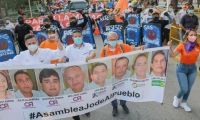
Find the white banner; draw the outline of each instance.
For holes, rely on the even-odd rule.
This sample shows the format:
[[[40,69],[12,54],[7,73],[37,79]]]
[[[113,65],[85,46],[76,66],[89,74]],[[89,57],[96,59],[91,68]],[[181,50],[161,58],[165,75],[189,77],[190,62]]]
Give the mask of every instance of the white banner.
[[[166,82],[166,74],[168,58],[168,47],[161,47],[159,48],[148,49],[141,51],[136,51],[120,55],[104,58],[91,60],[86,64],[61,64],[54,66],[22,66],[19,68],[7,68],[5,69],[1,68],[0,73],[0,119],[3,120],[51,120],[69,117],[86,113],[97,109],[110,103],[114,100],[117,99],[135,102],[144,102],[153,101],[161,103],[163,102],[164,90]]]

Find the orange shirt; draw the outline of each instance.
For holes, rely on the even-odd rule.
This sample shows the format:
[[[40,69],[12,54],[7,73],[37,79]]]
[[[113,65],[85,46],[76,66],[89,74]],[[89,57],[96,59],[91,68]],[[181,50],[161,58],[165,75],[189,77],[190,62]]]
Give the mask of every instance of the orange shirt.
[[[123,53],[129,52],[133,50],[133,47],[126,44],[117,44],[114,50],[111,49],[110,46],[107,45],[101,49],[100,53],[100,57],[104,57],[108,56],[117,55]]]
[[[185,48],[183,43],[182,43],[178,45],[175,50],[176,51],[179,53],[180,53],[180,63],[187,64],[195,64],[197,60],[200,53],[200,47],[195,47],[192,51],[188,52],[186,52]]]
[[[56,50],[58,46],[58,42],[56,41],[44,40],[46,41],[44,41],[40,44],[40,48],[48,48],[52,50]]]
[[[58,42],[56,41],[52,41],[47,40],[43,41],[40,45],[40,48],[48,48],[52,50],[56,50],[58,46]],[[51,60],[51,64],[57,64],[59,59],[53,59],[55,60]]]

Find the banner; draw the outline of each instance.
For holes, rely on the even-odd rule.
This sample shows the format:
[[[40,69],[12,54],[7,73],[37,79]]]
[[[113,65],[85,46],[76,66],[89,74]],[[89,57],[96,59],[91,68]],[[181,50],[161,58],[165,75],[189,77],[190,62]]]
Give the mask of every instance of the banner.
[[[125,34],[126,38],[125,40],[126,44],[137,46],[139,46],[141,38],[141,33],[140,35],[141,31],[140,33],[141,30],[140,27],[133,27],[132,25],[128,25],[125,30]]]
[[[147,48],[160,47],[162,46],[161,37],[161,28],[160,24],[148,23],[149,24],[144,24],[143,27],[143,42]]]
[[[66,12],[68,13],[53,14],[54,19],[59,21],[62,27],[62,28],[66,28],[69,23],[69,18],[73,16],[74,16],[78,19],[82,18],[82,17],[79,13],[75,12],[71,13],[73,12]],[[48,16],[42,16],[40,17],[33,18],[27,19],[26,18],[25,22],[33,27],[33,31],[40,31],[40,25],[44,24],[43,23],[43,19]],[[95,20],[99,18],[102,14],[100,13],[90,13],[90,17]]]
[[[164,94],[164,90],[166,82],[166,75],[169,47],[161,47],[159,48],[148,49],[141,51],[136,51],[120,55],[104,58],[91,60],[86,64],[77,63],[75,64],[63,64],[52,66],[32,66],[30,67],[22,66],[22,68],[0,68],[0,76],[5,85],[1,87],[0,109],[1,120],[33,120],[46,119],[51,120],[69,117],[86,113],[97,109],[108,104],[115,99],[117,99],[135,102],[144,102],[153,101],[161,103],[163,102]]]
[[[105,36],[104,31],[103,29],[107,26],[110,25],[110,16],[108,15],[103,15],[105,16],[101,16],[97,21],[97,24],[101,34],[102,40],[103,38],[103,42],[106,38],[106,34]]]
[[[7,30],[0,30],[0,62],[6,61],[13,58],[15,55],[16,57],[16,52],[14,42],[14,37],[11,31]]]
[[[138,27],[140,27],[140,15],[138,14],[128,14],[126,18],[127,21],[129,26]]]
[[[106,45],[108,41],[107,38],[107,34],[111,31],[113,31],[117,33],[119,37],[118,40],[122,42],[124,41],[124,28],[122,24],[118,24],[114,25],[108,25],[103,28],[103,32],[104,38],[103,40],[105,45]]]

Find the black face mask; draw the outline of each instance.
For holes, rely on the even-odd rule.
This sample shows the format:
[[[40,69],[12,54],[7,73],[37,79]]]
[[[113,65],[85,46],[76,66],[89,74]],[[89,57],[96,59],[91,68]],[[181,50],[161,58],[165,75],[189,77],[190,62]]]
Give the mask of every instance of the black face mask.
[[[77,21],[71,21],[70,24],[70,26],[76,26],[77,25]]]
[[[20,24],[24,24],[24,20],[19,20],[18,23]]]
[[[46,24],[45,26],[44,24],[45,28],[49,29],[50,28],[50,24]]]
[[[157,16],[153,17],[154,22],[155,21],[158,21],[160,19],[158,18],[160,17]]]

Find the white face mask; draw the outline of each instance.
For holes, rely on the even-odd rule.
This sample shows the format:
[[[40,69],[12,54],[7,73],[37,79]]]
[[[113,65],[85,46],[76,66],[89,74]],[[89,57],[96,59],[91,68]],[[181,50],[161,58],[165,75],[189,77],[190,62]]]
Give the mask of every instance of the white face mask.
[[[32,45],[28,45],[28,50],[32,51],[30,52],[34,52],[38,49],[38,45],[36,44],[30,44]]]

